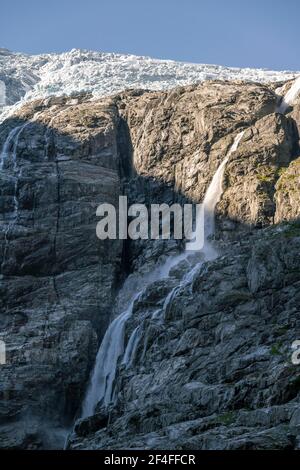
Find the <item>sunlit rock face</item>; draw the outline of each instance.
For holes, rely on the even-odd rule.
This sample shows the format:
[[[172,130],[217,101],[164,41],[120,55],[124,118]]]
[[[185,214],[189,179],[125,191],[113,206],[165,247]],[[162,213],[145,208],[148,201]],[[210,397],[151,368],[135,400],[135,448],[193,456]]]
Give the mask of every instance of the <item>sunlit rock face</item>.
[[[98,240],[96,236],[96,208],[102,201],[117,205],[119,194],[127,194],[130,202],[152,203],[201,202],[217,168],[226,156],[238,133],[245,131],[237,149],[229,157],[224,176],[222,197],[216,208],[217,226],[215,245],[219,255],[214,261],[207,261],[195,274],[192,284],[176,291],[169,304],[163,323],[153,313],[162,308],[168,295],[191,266],[185,263],[175,266],[168,277],[151,285],[136,303],[125,329],[125,344],[138,325],[141,333],[131,367],[118,366],[115,383],[118,399],[111,412],[108,426],[107,412],[99,403],[96,415],[76,427],[68,445],[72,448],[294,448],[299,446],[296,409],[299,405],[298,371],[290,362],[290,347],[299,328],[299,228],[296,222],[299,173],[297,163],[299,155],[296,106],[283,115],[275,112],[280,100],[273,85],[226,81],[207,81],[200,84],[163,91],[126,91],[108,98],[96,98],[90,94],[41,99],[26,103],[0,125],[1,163],[0,211],[1,215],[0,254],[1,276],[0,283],[1,337],[7,344],[7,364],[1,368],[0,445],[5,448],[38,448],[61,447],[73,421],[77,417],[99,344],[110,319],[119,312],[138,287],[141,276],[152,271],[158,262],[177,252],[181,245],[173,240],[144,241]],[[129,275],[132,281],[128,292],[119,288]],[[276,226],[287,219],[289,224]]]

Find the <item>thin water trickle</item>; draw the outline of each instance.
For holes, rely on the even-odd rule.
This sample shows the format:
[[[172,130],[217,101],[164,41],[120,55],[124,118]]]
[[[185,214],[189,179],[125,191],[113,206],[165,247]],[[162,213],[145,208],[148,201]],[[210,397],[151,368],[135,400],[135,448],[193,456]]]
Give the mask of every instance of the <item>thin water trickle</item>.
[[[17,126],[10,131],[3,146],[0,156],[0,170],[3,170],[6,162],[10,157],[12,155],[13,170],[15,174],[14,190],[13,199],[13,211],[9,222],[5,231],[4,238],[5,241],[4,246],[4,250],[2,262],[1,267],[1,272],[6,261],[8,246],[8,238],[9,234],[16,223],[18,218],[19,207],[19,203],[17,195],[18,187],[18,182],[21,175],[22,169],[18,171],[17,153],[18,147],[19,139],[25,127],[30,123],[26,123],[21,125]]]

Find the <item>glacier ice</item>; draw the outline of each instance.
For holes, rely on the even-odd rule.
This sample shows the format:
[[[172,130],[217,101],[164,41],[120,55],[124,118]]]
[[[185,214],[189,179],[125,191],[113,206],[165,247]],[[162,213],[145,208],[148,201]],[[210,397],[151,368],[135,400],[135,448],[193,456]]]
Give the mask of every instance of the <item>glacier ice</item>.
[[[47,97],[51,95],[69,95],[80,92],[91,92],[95,98],[119,92],[128,88],[156,90],[164,90],[177,86],[195,83],[210,79],[230,80],[237,79],[260,82],[281,81],[295,78],[297,74],[293,72],[283,71],[283,72],[260,69],[243,68],[233,68],[215,65],[197,64],[164,60],[159,60],[146,57],[74,49],[68,52],[57,54],[27,55],[20,53],[14,53],[4,49],[0,49],[0,79],[5,85],[5,94],[0,84],[0,122],[17,107],[25,101]]]

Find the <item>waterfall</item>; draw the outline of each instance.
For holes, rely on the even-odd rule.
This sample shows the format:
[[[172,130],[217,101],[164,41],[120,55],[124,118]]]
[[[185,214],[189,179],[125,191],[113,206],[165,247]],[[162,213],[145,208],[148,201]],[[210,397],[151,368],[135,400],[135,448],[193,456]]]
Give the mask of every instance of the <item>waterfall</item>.
[[[174,298],[180,290],[186,287],[187,285],[192,284],[195,274],[200,268],[204,261],[212,260],[218,255],[209,240],[209,237],[214,234],[215,228],[215,208],[220,199],[223,192],[223,178],[226,165],[231,154],[236,151],[243,136],[245,131],[242,131],[236,136],[230,149],[225,158],[219,166],[205,194],[203,202],[203,208],[202,217],[197,222],[196,231],[203,230],[205,235],[204,240],[204,246],[197,247],[204,255],[203,261],[198,263],[189,271],[184,275],[179,285],[175,286],[165,299],[162,311],[162,316],[165,317]],[[186,257],[191,251],[186,251]]]
[[[1,80],[0,81],[0,107],[5,106],[6,102],[6,87],[5,83]]]
[[[128,342],[124,355],[122,362],[125,366],[127,368],[132,364],[138,344],[139,340],[140,327],[138,325],[133,331]]]
[[[293,84],[289,90],[283,98],[281,102],[277,107],[276,112],[283,114],[286,112],[290,105],[292,105],[294,101],[300,92],[300,77],[298,77]]]
[[[203,210],[200,218],[197,219],[196,232],[198,232],[197,240],[202,241],[201,233],[204,229],[204,246],[195,246],[193,242],[193,248],[197,251],[201,250],[204,254],[206,260],[213,259],[216,255],[215,251],[209,241],[209,237],[215,233],[215,208],[220,199],[223,192],[223,178],[226,165],[231,154],[236,151],[243,136],[245,131],[241,131],[235,138],[234,141],[225,158],[218,167],[214,176],[206,191],[203,203]]]
[[[134,295],[132,300],[129,305],[119,316],[115,318],[109,326],[104,336],[97,354],[94,368],[84,401],[82,407],[82,417],[84,418],[92,415],[98,402],[102,402],[105,407],[115,401],[114,384],[119,359],[123,356],[123,363],[129,366],[136,349],[138,336],[139,331],[133,332],[126,348],[124,348],[125,327],[127,321],[132,314],[134,303],[140,296],[143,292],[143,289]],[[155,277],[153,272],[145,276],[145,286],[152,282]],[[156,280],[164,277],[164,269],[156,269]],[[126,289],[126,285],[123,287]]]
[[[89,386],[82,407],[82,417],[84,418],[92,415],[98,402],[100,402],[106,407],[111,403],[115,401],[114,385],[119,359],[123,356],[122,362],[126,368],[130,366],[134,358],[140,337],[140,328],[136,327],[133,331],[130,337],[126,348],[124,346],[125,326],[132,313],[134,302],[140,296],[143,291],[140,291],[133,299],[127,309],[112,321],[105,334],[97,354],[94,368]],[[214,215],[215,207],[220,199],[223,189],[223,177],[226,164],[230,156],[238,147],[244,133],[244,131],[237,135],[227,155],[218,168],[206,192],[203,204],[204,208],[203,217],[198,223],[207,225],[207,229],[204,234],[206,238],[214,233]],[[186,273],[179,284],[173,288],[166,298],[162,309],[156,310],[151,318],[163,319],[173,299],[178,291],[187,285],[192,283],[195,273],[199,270],[204,261],[216,257],[216,252],[210,244],[210,242],[206,240],[203,248],[204,260],[197,264]],[[157,280],[167,276],[170,269],[183,259],[187,259],[191,252],[186,250],[185,253],[169,258],[164,265],[157,272]],[[149,277],[149,281],[153,281],[153,274]]]
[[[14,128],[10,131],[3,146],[0,156],[0,170],[3,170],[6,161],[12,153],[13,172],[17,172],[18,169],[17,154],[19,139],[23,131],[31,122],[27,122]],[[14,210],[12,219],[14,223],[17,218],[18,214],[18,210],[17,187],[19,178],[21,174],[20,170],[15,177],[14,192],[14,198],[13,196],[14,204]]]
[[[117,367],[118,360],[124,351],[124,342],[125,324],[132,312],[134,301],[138,296],[138,294],[123,313],[113,320],[106,332],[103,339],[96,358],[95,366],[90,385],[83,404],[82,413],[82,417],[86,417],[93,414],[96,405],[101,399],[106,407],[112,400],[113,385]]]
[[[0,169],[2,170],[6,161],[9,157],[12,146],[13,146],[13,160],[15,165],[16,157],[16,153],[18,140],[21,133],[26,124],[24,124],[16,127],[11,130],[8,135],[4,143],[0,156]]]
[[[3,170],[6,161],[12,152],[13,171],[16,172],[18,168],[17,159],[17,153],[19,138],[24,129],[29,123],[26,123],[21,125],[17,126],[10,131],[3,146],[0,156],[0,170]],[[5,231],[5,240],[3,256],[1,267],[1,272],[4,265],[6,259],[8,247],[8,237],[9,233],[16,222],[18,218],[18,211],[19,205],[17,195],[17,191],[18,183],[21,173],[21,169],[15,176],[14,190],[13,201],[13,211],[10,222],[9,222]]]
[[[236,136],[232,145],[230,149],[225,158],[219,166],[207,190],[203,201],[204,217],[205,241],[210,236],[214,234],[215,228],[215,208],[221,197],[223,192],[223,178],[226,165],[231,154],[236,151],[242,138],[244,134],[244,130]]]
[[[9,133],[4,143],[2,150],[0,154],[0,170],[3,169],[6,161],[9,157],[12,152],[13,168],[15,171],[17,168],[17,150],[19,139],[21,135],[25,128],[37,120],[38,116],[44,112],[42,111],[37,111],[33,116],[31,120],[17,126],[12,129]]]
[[[9,224],[8,232],[9,231],[11,224],[15,222],[18,216],[18,206],[17,191],[18,181],[21,175],[22,170],[18,171],[17,151],[18,149],[19,139],[25,128],[35,121],[38,116],[42,111],[34,114],[32,120],[24,123],[13,128],[9,133],[4,143],[0,156],[0,170],[3,170],[6,162],[9,159],[10,155],[12,156],[13,170],[15,174],[14,197],[14,210],[12,220],[13,222]]]

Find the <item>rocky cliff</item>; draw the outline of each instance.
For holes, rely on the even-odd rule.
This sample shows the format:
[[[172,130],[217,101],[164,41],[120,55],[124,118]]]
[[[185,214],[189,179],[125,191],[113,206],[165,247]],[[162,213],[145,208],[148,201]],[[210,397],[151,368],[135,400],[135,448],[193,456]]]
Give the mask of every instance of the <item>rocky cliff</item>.
[[[21,129],[7,150],[7,154],[2,153],[3,168],[0,173],[1,183],[1,236],[0,240],[1,266],[1,339],[7,343],[7,364],[1,367],[1,447],[56,446],[63,433],[60,429],[69,426],[79,405],[97,349],[97,333],[101,335],[109,320],[122,254],[122,247],[120,241],[111,241],[101,245],[95,236],[95,209],[100,202],[116,203],[120,192],[119,162],[117,137],[118,119],[116,107],[105,101],[91,105],[79,97],[70,100],[55,98],[26,105],[19,113],[8,120],[1,127],[2,145],[13,128]]]
[[[78,414],[99,343],[111,318],[119,312],[124,298],[123,282],[128,278],[136,281],[171,254],[178,253],[182,247],[174,241],[99,241],[95,235],[97,205],[103,202],[117,203],[118,194],[127,194],[131,202],[201,202],[212,178],[240,130],[245,131],[238,149],[230,155],[224,177],[224,193],[217,207],[217,228],[214,243],[218,258],[199,264],[190,283],[179,285],[183,275],[195,262],[179,264],[173,268],[166,279],[153,281],[135,302],[132,316],[126,325],[125,344],[136,327],[140,327],[135,356],[129,367],[119,364],[115,384],[117,402],[107,409],[100,402],[94,416],[77,422],[68,442],[69,448],[170,448],[174,449],[255,448],[299,448],[299,367],[291,364],[291,343],[300,335],[299,210],[299,103],[295,102],[285,115],[276,112],[280,100],[278,86],[244,82],[207,81],[200,84],[157,92],[130,90],[108,98],[95,99],[88,95],[34,101],[23,106],[0,126],[0,140],[2,145],[0,262],[1,266],[1,338],[7,343],[7,364],[1,367],[0,447],[31,448],[62,446],[63,439]],[[177,286],[165,308],[166,297]],[[163,318],[152,314],[163,309]],[[292,85],[283,84],[282,93]]]

